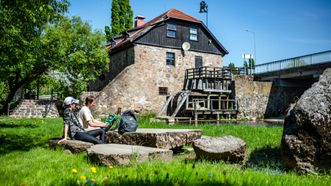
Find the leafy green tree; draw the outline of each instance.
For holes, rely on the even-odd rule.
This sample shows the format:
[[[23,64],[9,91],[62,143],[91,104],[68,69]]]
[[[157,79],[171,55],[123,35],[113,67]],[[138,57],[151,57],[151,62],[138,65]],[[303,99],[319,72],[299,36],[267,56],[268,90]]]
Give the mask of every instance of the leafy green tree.
[[[130,28],[132,28],[133,24],[133,12],[131,8],[129,0],[112,0],[111,17],[111,29],[109,26],[105,26],[105,31],[107,40],[110,41],[111,38]]]
[[[105,41],[103,36],[100,32],[92,33],[90,27],[87,23],[83,23],[80,18],[75,17],[70,20],[64,17],[64,13],[67,11],[68,3],[66,0],[42,0],[38,1],[32,0],[20,1],[4,0],[0,0],[0,59],[1,63],[0,74],[0,81],[4,83],[1,87],[4,94],[1,98],[1,103],[2,107],[0,113],[6,113],[8,106],[17,91],[18,90],[36,80],[55,71],[63,76],[57,79],[59,87],[63,87],[75,94],[84,89],[87,81],[91,80],[100,74],[102,70],[107,69],[108,60],[106,48],[104,47]]]
[[[250,69],[255,69],[255,62],[253,58],[250,58],[249,60],[249,64],[248,65]]]
[[[231,62],[229,65],[230,71],[231,69],[232,74],[238,74],[238,70],[235,66],[235,64]]]
[[[120,27],[121,31],[128,30],[126,29],[132,28],[133,24],[133,12],[130,5],[129,0],[118,0],[118,2],[120,9],[120,15],[119,13],[120,20]]]
[[[248,66],[249,68],[247,61],[245,60],[243,65],[246,75],[250,74],[249,73]]]
[[[112,35],[111,30],[109,26],[105,26],[105,32],[107,41],[109,42],[113,36],[113,33]]]
[[[90,26],[87,22],[83,22],[79,17],[74,17],[70,20],[65,18],[58,24],[54,26],[50,25],[46,30],[46,34],[43,40],[46,43],[57,43],[51,46],[51,55],[56,54],[54,65],[54,69],[57,73],[57,79],[62,82],[63,86],[66,86],[72,95],[78,95],[81,91],[86,90],[87,83],[93,80],[97,77],[104,71],[108,69],[109,60],[107,50],[105,46],[105,39],[100,31],[92,32]]]
[[[13,98],[17,90],[29,82],[39,77],[48,69],[49,61],[44,56],[46,46],[42,42],[40,38],[44,32],[45,24],[50,23],[55,24],[63,15],[67,11],[68,3],[66,0],[41,0],[37,1],[33,0],[20,1],[16,0],[0,0],[0,60],[1,64],[0,73],[0,81],[5,83],[3,92],[7,93],[1,101],[2,107],[0,113],[6,112],[8,104]]]

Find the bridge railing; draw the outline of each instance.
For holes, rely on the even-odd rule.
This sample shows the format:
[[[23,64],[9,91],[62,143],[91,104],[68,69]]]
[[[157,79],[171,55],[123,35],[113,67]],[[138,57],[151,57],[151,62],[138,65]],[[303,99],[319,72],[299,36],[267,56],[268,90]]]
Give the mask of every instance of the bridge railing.
[[[329,51],[325,51],[317,53],[301,56],[296,57],[282,60],[275,61],[267,63],[261,64],[255,66],[255,74],[260,74],[270,72],[283,70],[293,68],[304,66],[306,66],[316,64],[320,64],[324,63],[331,62],[331,50],[327,50]]]

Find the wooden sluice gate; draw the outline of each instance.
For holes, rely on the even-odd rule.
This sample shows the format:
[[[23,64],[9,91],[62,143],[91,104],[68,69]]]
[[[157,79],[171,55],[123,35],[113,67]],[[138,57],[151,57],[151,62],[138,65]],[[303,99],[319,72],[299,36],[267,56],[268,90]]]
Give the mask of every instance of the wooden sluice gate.
[[[220,68],[203,67],[199,68],[187,69],[185,73],[184,86],[182,91],[175,94],[169,95],[157,118],[162,118],[168,120],[169,123],[173,123],[176,121],[185,120],[190,122],[194,120],[196,124],[198,120],[202,118],[207,119],[213,119],[218,122],[221,119],[228,118],[228,119],[236,117],[237,111],[237,103],[235,99],[233,75],[228,69]]]

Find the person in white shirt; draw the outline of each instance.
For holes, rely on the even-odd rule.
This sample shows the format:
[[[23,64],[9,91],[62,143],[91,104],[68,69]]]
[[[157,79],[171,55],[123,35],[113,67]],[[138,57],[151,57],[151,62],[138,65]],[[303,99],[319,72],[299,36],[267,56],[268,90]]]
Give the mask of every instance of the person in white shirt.
[[[80,110],[78,114],[78,116],[80,123],[82,123],[84,128],[88,130],[90,130],[98,128],[98,127],[105,128],[108,126],[106,123],[99,121],[95,119],[94,118],[91,112],[91,111],[96,105],[95,97],[93,96],[87,96],[85,100],[85,106],[83,106]]]

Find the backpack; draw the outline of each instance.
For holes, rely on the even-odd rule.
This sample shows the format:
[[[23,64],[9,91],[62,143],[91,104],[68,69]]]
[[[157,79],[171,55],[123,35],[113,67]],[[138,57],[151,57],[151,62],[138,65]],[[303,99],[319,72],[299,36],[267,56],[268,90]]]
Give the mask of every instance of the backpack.
[[[123,112],[121,120],[119,124],[118,132],[121,134],[125,133],[126,132],[133,132],[137,130],[138,126],[138,122],[137,117],[132,110],[127,110]]]
[[[109,124],[108,125],[105,129],[106,133],[108,130],[112,130],[112,131],[118,128],[119,118],[120,117],[116,114],[109,114],[107,118],[105,119],[105,123]]]

